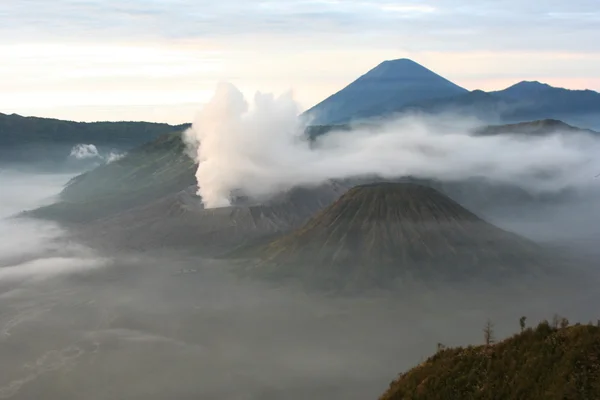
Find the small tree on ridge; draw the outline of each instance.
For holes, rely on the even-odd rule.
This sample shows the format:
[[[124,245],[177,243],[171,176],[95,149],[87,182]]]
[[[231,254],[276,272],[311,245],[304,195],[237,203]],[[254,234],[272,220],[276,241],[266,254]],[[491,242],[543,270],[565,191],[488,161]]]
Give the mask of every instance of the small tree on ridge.
[[[522,333],[525,329],[526,325],[526,317],[524,316],[522,316],[519,320],[520,328]]]
[[[484,334],[484,340],[487,347],[495,342],[492,322],[488,319],[483,330]]]

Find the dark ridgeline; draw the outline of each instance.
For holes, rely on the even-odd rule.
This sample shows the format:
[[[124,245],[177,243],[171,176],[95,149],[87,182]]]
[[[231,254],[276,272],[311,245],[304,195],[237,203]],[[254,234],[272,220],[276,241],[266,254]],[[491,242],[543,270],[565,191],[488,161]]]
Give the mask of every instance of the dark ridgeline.
[[[78,144],[93,144],[100,150],[110,150],[115,149],[127,151],[142,145],[170,132],[184,130],[189,124],[173,125],[162,123],[138,122],[76,122],[48,118],[26,117],[15,114],[6,115],[0,112],[0,163],[24,162],[32,164],[45,164],[51,167],[58,162],[63,162],[68,155],[71,148]]]
[[[78,122],[49,118],[27,117],[16,114],[4,114],[0,112],[0,144],[4,147],[24,145],[34,143],[57,144],[66,144],[71,146],[80,143],[93,143],[97,145],[116,145],[130,148],[141,145],[156,138],[161,135],[177,130],[182,130],[187,128],[190,124],[172,125],[161,123],[125,121],[105,122]]]
[[[597,134],[599,133],[591,130],[578,128],[555,119],[544,119],[539,120],[510,124],[494,125],[486,126],[476,129],[475,134],[484,135],[501,135],[505,134],[532,135],[549,135],[557,133],[568,134]]]
[[[530,120],[535,113],[535,118],[544,118],[561,117],[571,114],[598,114],[600,109],[600,93],[592,90],[574,90],[550,86],[550,85],[536,81],[522,81],[503,90],[490,92],[493,95],[509,101],[516,101],[519,106],[512,110],[510,116],[516,119],[526,118]]]
[[[253,273],[275,277],[298,278],[312,285],[331,288],[392,287],[399,283],[416,280],[468,282],[472,279],[481,278],[492,280],[535,274],[544,271],[550,260],[537,244],[493,226],[434,189],[414,183],[376,183],[359,186],[350,190],[334,203],[316,215],[301,228],[266,245],[253,249],[246,249],[246,256],[252,255],[261,260],[252,269]]]

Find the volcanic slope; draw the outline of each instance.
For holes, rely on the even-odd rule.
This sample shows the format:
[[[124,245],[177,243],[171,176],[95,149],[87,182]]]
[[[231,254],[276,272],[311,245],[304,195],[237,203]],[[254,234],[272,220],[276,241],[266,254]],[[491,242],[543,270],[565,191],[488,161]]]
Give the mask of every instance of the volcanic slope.
[[[195,195],[195,185],[175,194],[164,197],[149,204],[127,210],[118,214],[87,223],[83,229],[79,228],[77,232],[79,237],[90,244],[103,247],[134,250],[185,249],[207,255],[214,255],[229,251],[236,247],[288,232],[302,225],[315,213],[334,202],[347,188],[342,185],[334,183],[326,183],[319,186],[308,188],[296,188],[280,194],[271,200],[264,202],[251,201],[247,199],[237,199],[232,206],[208,209],[204,208],[200,198]]]
[[[551,260],[537,244],[496,227],[484,221],[435,189],[412,183],[377,183],[354,187],[314,217],[301,228],[268,244],[255,249],[248,249],[245,256],[254,256],[259,260],[253,267],[252,273],[278,278],[298,278],[313,285],[334,289],[351,289],[364,287],[388,287],[414,280],[453,281],[464,282],[471,278],[484,278],[492,280],[528,273],[534,276],[543,271]]]

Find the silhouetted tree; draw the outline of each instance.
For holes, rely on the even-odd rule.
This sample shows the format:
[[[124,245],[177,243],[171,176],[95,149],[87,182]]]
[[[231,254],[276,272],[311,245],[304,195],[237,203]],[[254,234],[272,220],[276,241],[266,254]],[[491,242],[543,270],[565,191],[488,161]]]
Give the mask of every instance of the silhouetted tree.
[[[521,332],[523,332],[526,326],[526,318],[527,317],[523,316],[519,319],[519,321]]]
[[[558,314],[554,314],[552,320],[551,327],[554,329],[558,329],[560,321],[560,318]]]
[[[562,317],[560,320],[560,328],[563,329],[568,327],[569,326],[569,322],[567,318]]]
[[[494,343],[495,339],[494,338],[493,326],[492,321],[488,319],[483,330],[484,334],[484,340],[486,345],[488,346]]]
[[[437,352],[438,352],[442,351],[446,349],[446,346],[445,345],[441,343],[437,343]]]

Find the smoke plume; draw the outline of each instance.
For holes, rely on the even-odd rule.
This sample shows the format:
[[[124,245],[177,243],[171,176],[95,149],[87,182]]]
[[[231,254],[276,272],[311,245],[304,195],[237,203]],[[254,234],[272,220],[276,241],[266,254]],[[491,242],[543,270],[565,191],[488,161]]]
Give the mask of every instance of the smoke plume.
[[[78,144],[73,147],[71,151],[70,156],[80,160],[80,159],[84,159],[95,158],[100,157],[99,152],[96,146],[92,144]]]
[[[184,138],[198,164],[196,176],[200,194],[206,207],[229,206],[232,191],[240,191],[251,197],[265,197],[296,186],[315,185],[331,179],[373,176],[388,178],[407,176],[448,180],[456,180],[478,177],[501,183],[512,183],[534,191],[554,191],[573,186],[589,184],[600,167],[594,156],[600,148],[600,143],[594,136],[573,133],[544,136],[509,135],[479,136],[472,133],[476,123],[446,115],[435,117],[403,116],[370,127],[358,126],[349,131],[333,131],[312,141],[305,134],[306,123],[298,117],[299,108],[290,92],[275,98],[272,94],[257,93],[251,105],[240,91],[232,85],[223,83],[219,85],[213,98],[201,111]]]
[[[94,144],[77,144],[71,149],[70,156],[78,160],[101,160],[108,164],[112,162],[116,161],[124,157],[126,153],[120,153],[115,151],[111,151],[107,154],[102,154]]]

